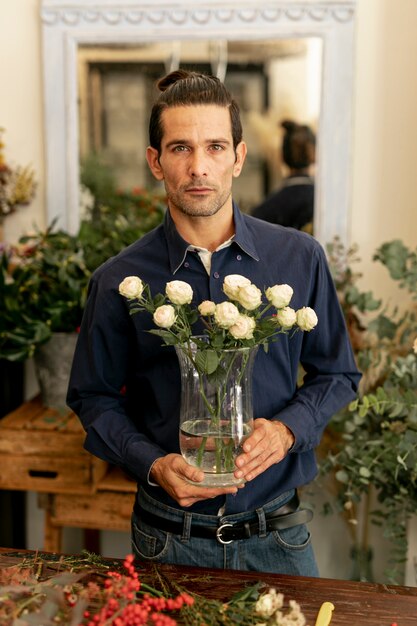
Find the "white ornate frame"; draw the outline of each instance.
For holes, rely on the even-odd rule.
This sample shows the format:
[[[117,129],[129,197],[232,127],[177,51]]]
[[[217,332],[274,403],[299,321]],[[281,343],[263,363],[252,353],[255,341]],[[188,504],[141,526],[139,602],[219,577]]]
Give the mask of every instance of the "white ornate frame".
[[[329,242],[337,233],[345,243],[349,240],[350,179],[354,31],[356,0],[181,0],[42,0],[41,13],[42,22],[46,145],[46,195],[48,224],[56,217],[58,226],[75,234],[79,225],[79,193],[77,48],[84,44],[130,44],[149,41],[212,39],[247,40],[278,38],[321,37],[323,42],[322,92],[318,136],[318,156],[315,222],[315,234],[322,243]]]

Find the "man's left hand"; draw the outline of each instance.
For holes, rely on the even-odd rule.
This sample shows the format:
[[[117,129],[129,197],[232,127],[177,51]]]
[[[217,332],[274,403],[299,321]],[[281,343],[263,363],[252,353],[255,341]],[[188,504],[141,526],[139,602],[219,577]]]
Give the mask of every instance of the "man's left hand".
[[[293,434],[289,428],[281,422],[259,418],[254,421],[254,429],[252,433],[246,440],[243,445],[243,453],[239,455],[236,461],[237,469],[234,473],[236,478],[243,478],[248,481],[253,479],[274,464],[280,462],[285,456],[293,444],[295,439]]]

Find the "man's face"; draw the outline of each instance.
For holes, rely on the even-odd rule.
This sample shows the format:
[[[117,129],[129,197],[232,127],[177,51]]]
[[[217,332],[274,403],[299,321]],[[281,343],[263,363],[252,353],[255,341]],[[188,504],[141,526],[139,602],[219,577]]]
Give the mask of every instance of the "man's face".
[[[246,146],[242,141],[234,152],[230,116],[228,108],[215,105],[200,105],[196,106],[179,106],[163,110],[161,121],[163,130],[160,155],[154,148],[147,148],[147,160],[155,179],[164,181],[169,207],[172,212],[178,211],[187,216],[196,217],[212,216],[224,207],[231,205],[232,178],[240,175],[246,153]]]

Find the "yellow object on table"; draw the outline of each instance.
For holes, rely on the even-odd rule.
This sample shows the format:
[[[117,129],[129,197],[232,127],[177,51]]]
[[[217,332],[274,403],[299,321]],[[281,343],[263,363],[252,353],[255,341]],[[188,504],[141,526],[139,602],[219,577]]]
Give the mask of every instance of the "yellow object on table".
[[[320,608],[315,624],[315,626],[327,626],[331,623],[332,613],[335,607],[331,602],[324,602]]]

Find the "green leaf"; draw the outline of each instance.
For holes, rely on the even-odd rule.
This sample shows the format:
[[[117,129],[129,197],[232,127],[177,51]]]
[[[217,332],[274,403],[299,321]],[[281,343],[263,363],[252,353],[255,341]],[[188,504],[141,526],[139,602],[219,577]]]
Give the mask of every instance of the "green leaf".
[[[257,583],[238,592],[232,596],[228,603],[231,604],[245,602],[253,603],[256,602],[260,594],[260,590],[264,587],[264,583],[258,581]]]
[[[373,258],[382,262],[387,268],[392,278],[397,279],[402,279],[406,271],[407,263],[409,252],[407,248],[401,240],[392,240],[394,241],[383,244],[377,251]]]
[[[368,331],[376,333],[379,339],[387,338],[390,339],[394,339],[398,326],[397,324],[385,315],[381,314],[376,319],[369,323],[368,327]]]
[[[150,329],[148,332],[151,334],[157,335],[158,336],[164,341],[166,345],[175,345],[179,343],[178,338],[173,335],[170,331],[162,329]]]
[[[217,368],[219,363],[219,359],[217,353],[213,350],[208,349],[203,351],[198,351],[195,357],[196,365],[198,370],[207,374],[211,374],[215,372]]]

